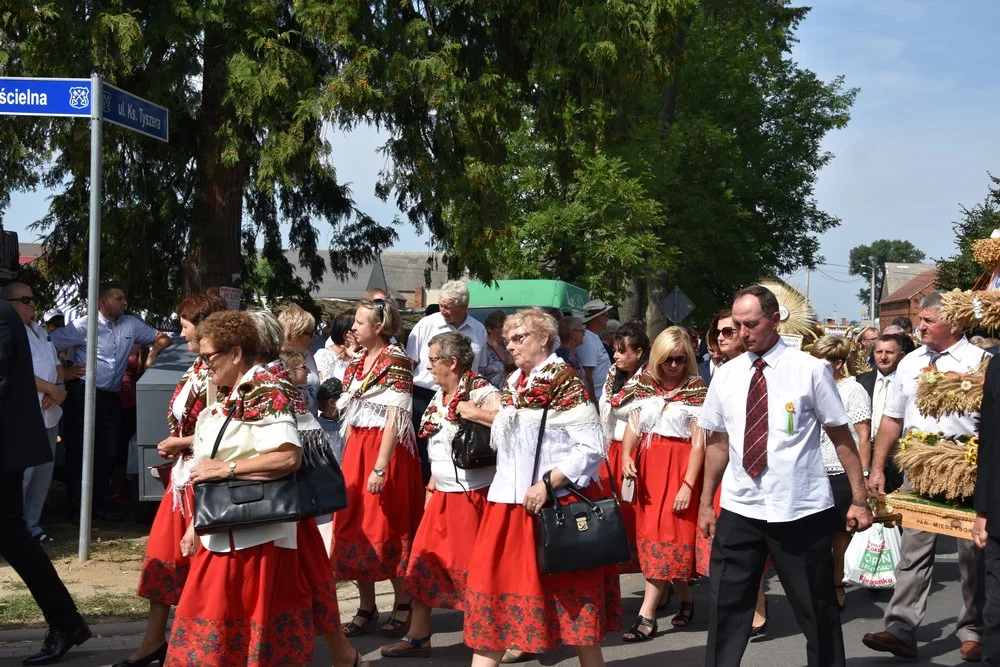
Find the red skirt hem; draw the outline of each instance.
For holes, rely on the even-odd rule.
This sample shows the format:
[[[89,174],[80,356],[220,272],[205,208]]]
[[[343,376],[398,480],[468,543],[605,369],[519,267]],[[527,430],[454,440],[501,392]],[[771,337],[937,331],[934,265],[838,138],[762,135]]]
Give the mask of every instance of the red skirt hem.
[[[180,551],[180,543],[187,528],[193,506],[193,487],[189,485],[183,491],[183,501],[187,517],[173,507],[173,489],[172,484],[165,492],[162,498],[150,530],[138,586],[137,595],[142,598],[171,606],[177,606],[190,570],[190,558],[183,556]]]

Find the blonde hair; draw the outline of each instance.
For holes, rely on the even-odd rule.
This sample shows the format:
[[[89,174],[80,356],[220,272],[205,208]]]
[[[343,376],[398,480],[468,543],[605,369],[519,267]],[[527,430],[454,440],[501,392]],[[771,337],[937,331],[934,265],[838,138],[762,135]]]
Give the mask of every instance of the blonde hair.
[[[554,349],[557,336],[557,324],[555,319],[538,307],[533,307],[520,310],[509,316],[504,321],[503,330],[504,336],[509,338],[509,333],[515,329],[522,327],[534,335],[547,337],[545,348],[550,355]]]
[[[313,315],[297,304],[290,304],[278,315],[278,319],[282,326],[286,340],[300,335],[311,334],[315,331],[316,325],[316,321]]]
[[[851,355],[852,349],[852,342],[847,338],[842,336],[824,335],[817,340],[811,347],[809,351],[811,355],[819,359],[830,361],[834,361],[838,360],[844,362],[839,371],[840,374],[846,377],[849,372],[847,366],[847,362]]]
[[[368,310],[368,323],[373,327],[381,326],[380,335],[387,340],[400,335],[402,328],[402,321],[395,299],[373,299],[365,298],[359,303],[358,308],[364,308]]]
[[[658,383],[662,384],[666,381],[662,373],[661,364],[672,352],[682,351],[686,357],[685,370],[687,377],[698,375],[697,364],[695,358],[695,353],[690,339],[687,333],[683,328],[676,326],[671,326],[660,333],[652,343],[649,357],[648,372]]]

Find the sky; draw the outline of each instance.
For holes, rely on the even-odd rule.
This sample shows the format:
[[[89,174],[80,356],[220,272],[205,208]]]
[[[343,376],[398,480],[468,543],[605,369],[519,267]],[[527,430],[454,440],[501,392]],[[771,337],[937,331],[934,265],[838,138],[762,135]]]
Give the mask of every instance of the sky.
[[[957,251],[951,225],[960,215],[961,206],[971,207],[984,199],[989,188],[988,170],[1000,175],[1000,138],[995,118],[1000,105],[1000,80],[995,71],[995,29],[1000,23],[1000,1],[966,0],[945,3],[915,0],[813,0],[814,7],[800,27],[792,58],[825,80],[844,74],[847,86],[860,89],[848,126],[827,136],[822,147],[836,157],[819,173],[815,196],[821,208],[842,220],[840,226],[821,235],[821,253],[827,264],[809,273],[809,296],[820,316],[860,319],[865,306],[855,296],[866,281],[846,273],[850,248],[882,238],[909,240],[932,260],[950,256]],[[402,215],[391,202],[382,202],[373,193],[378,174],[387,161],[377,148],[386,140],[373,128],[363,125],[350,134],[330,132],[339,180],[349,183],[357,206],[384,223]],[[45,213],[47,192],[16,194],[2,222],[6,228],[20,233],[23,243],[37,240],[24,228]],[[418,251],[426,249],[428,240],[403,223],[395,250]],[[806,270],[785,277],[793,285],[805,290]],[[321,248],[329,242],[329,232],[321,227]]]

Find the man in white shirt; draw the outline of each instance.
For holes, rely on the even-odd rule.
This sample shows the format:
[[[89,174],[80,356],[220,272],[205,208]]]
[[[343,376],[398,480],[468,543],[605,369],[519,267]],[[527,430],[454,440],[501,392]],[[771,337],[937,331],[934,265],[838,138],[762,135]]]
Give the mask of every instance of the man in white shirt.
[[[431,339],[440,333],[455,332],[461,333],[470,340],[475,357],[472,367],[473,372],[479,373],[485,365],[488,334],[484,325],[468,315],[469,291],[463,281],[448,281],[439,290],[439,312],[422,318],[414,327],[407,338],[406,351],[414,366],[413,410],[412,415],[415,432],[419,432],[420,419],[433,399],[437,387],[429,369],[429,344]],[[430,480],[430,464],[427,455],[426,439],[418,438],[417,442],[425,484]]]
[[[583,343],[576,349],[576,354],[585,375],[584,381],[589,394],[594,402],[598,402],[603,392],[603,388],[610,369],[611,360],[601,339],[601,335],[607,327],[609,319],[608,313],[613,309],[598,298],[585,303],[583,321],[586,327]]]
[[[979,413],[963,415],[950,414],[938,419],[924,415],[917,408],[915,400],[920,372],[933,364],[939,371],[972,372],[991,354],[971,345],[960,328],[952,326],[940,318],[942,295],[936,290],[923,298],[918,316],[918,329],[923,345],[905,357],[896,368],[895,382],[891,385],[879,426],[868,484],[872,492],[881,492],[885,486],[885,467],[889,454],[904,433],[913,429],[953,436],[978,435]],[[937,534],[904,528],[901,543],[901,559],[897,568],[894,594],[884,613],[885,631],[865,634],[862,642],[871,649],[910,659],[917,658],[915,633],[923,618],[932,581]],[[963,600],[956,626],[956,634],[962,642],[961,655],[967,661],[980,661],[982,652],[983,604],[984,592],[982,551],[970,540],[958,540],[958,560]]]
[[[874,443],[890,388],[895,380],[895,373],[900,361],[905,357],[906,338],[903,334],[887,332],[881,335],[875,342],[873,356],[876,368],[857,377],[857,381],[867,392],[872,402],[872,425],[871,442]],[[902,483],[902,473],[896,467],[890,456],[887,460],[885,472],[887,492],[897,489]],[[866,474],[870,468],[872,455],[870,451],[862,451],[861,455]]]
[[[852,486],[853,500],[847,515],[850,529],[864,530],[872,523],[859,455],[847,424],[848,418],[828,364],[783,344],[778,333],[779,309],[775,295],[757,284],[738,292],[733,305],[733,320],[747,352],[720,367],[713,378],[698,424],[709,432],[699,523],[704,534],[714,538],[711,556],[711,606],[706,663],[708,667],[739,667],[749,637],[758,586],[769,554],[805,636],[808,667],[844,666],[845,659],[839,612],[833,581],[832,534],[839,529],[832,493],[821,455],[820,428],[826,428]],[[716,518],[712,502],[721,481],[721,514]]]

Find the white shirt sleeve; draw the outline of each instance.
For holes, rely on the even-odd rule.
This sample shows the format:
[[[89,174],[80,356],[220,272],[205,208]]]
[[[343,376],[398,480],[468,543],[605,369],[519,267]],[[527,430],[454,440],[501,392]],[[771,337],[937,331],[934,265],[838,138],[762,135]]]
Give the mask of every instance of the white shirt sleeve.
[[[150,345],[155,341],[159,333],[157,329],[150,326],[140,319],[135,317],[136,323],[136,330],[133,342],[140,345]]]
[[[423,330],[425,327],[425,318],[418,321],[411,331],[406,343],[406,351],[407,355],[415,364],[419,364],[420,360],[420,352],[423,345]]]
[[[840,426],[848,424],[848,416],[831,370],[825,362],[820,364],[813,364],[812,379],[814,404],[813,408],[816,415],[821,424],[828,427]]]
[[[289,443],[301,448],[300,440],[294,419],[290,417],[286,419],[282,419],[264,424],[253,424],[251,427],[253,447],[260,454],[272,452],[278,449],[282,444]]]
[[[720,395],[721,391],[720,387],[721,383],[717,381],[714,381],[709,385],[705,401],[702,405],[698,419],[698,425],[704,429],[717,432],[726,432],[726,427],[722,399]]]
[[[903,375],[897,371],[891,383],[890,383],[883,410],[883,416],[899,419],[904,417],[906,409],[907,398],[904,386]]]

